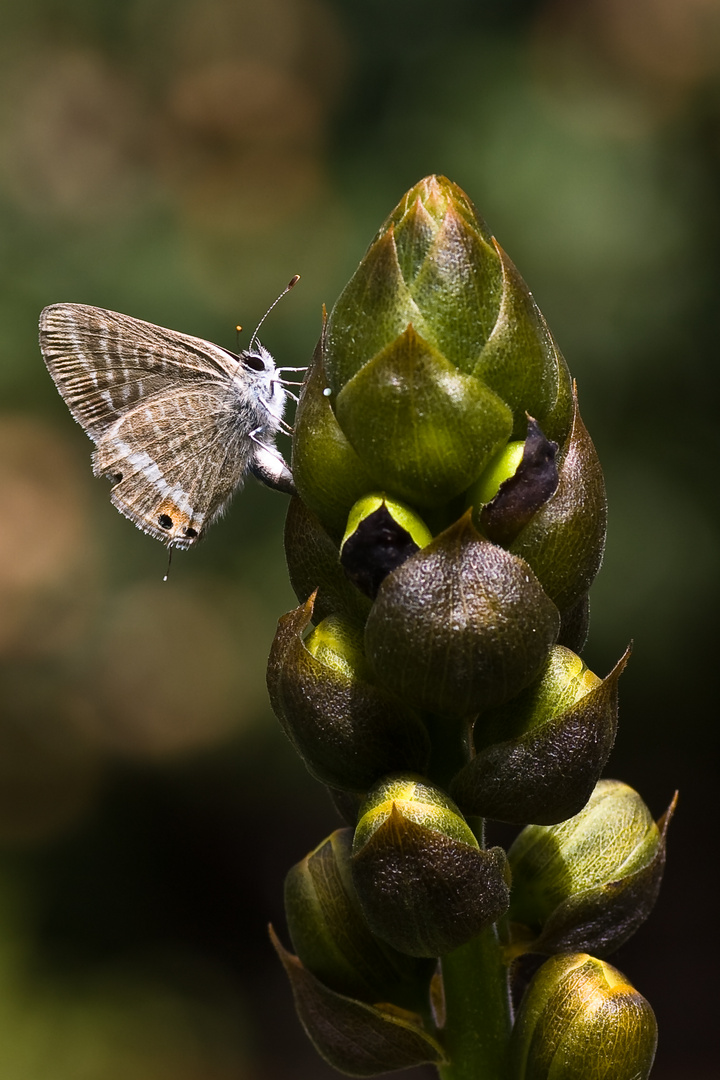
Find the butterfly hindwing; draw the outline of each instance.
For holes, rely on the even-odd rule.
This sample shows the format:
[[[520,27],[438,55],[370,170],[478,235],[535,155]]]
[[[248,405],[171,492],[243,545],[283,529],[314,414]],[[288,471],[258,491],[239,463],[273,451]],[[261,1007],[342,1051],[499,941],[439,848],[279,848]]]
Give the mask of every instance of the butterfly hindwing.
[[[112,503],[139,527],[157,539],[180,548],[190,547],[200,538],[208,525],[221,514],[246,473],[253,450],[253,442],[232,423],[232,413],[223,408],[224,387],[210,383],[200,383],[185,389],[175,389],[154,395],[151,403],[141,403],[127,411],[100,437],[93,459],[93,469],[97,475],[107,475],[114,483],[111,493]]]

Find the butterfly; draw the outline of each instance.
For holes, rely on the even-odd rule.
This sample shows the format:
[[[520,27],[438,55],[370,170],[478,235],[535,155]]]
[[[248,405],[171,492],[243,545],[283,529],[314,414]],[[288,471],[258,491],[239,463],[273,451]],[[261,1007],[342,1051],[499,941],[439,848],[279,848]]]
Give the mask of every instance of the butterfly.
[[[256,329],[248,349],[236,354],[210,342],[105,309],[80,304],[60,303],[44,308],[39,320],[40,346],[47,368],[71,413],[97,447],[92,456],[93,473],[112,479],[111,503],[142,530],[172,548],[187,549],[196,544],[211,523],[222,514],[249,471],[270,487],[293,494],[292,473],[274,443],[285,423],[283,417],[287,396],[282,372],[295,369],[277,368],[271,354],[258,342]],[[281,296],[296,283],[296,276]]]

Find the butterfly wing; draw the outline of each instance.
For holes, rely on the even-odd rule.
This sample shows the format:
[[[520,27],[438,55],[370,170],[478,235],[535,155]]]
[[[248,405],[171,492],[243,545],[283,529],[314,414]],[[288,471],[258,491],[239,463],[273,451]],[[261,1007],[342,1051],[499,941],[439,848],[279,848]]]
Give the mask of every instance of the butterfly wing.
[[[265,484],[293,492],[292,476],[273,444],[280,423],[285,396],[274,374],[273,358],[258,344],[250,364],[212,343],[115,312],[79,304],[55,304],[43,310],[40,319],[40,343],[46,365],[73,416],[97,445],[92,464],[96,475],[108,475],[113,482],[111,502],[141,529],[170,546],[190,548],[211,522],[221,514],[250,467]]]
[[[224,387],[240,363],[233,355],[212,343],[112,311],[80,304],[56,304],[44,309],[40,317],[40,346],[50,374],[74,417],[96,443],[114,422],[137,403],[180,383],[190,386],[194,383],[219,381]]]
[[[126,410],[99,438],[93,458],[93,468],[96,475],[107,475],[115,482],[110,494],[113,504],[142,530],[170,546],[189,548],[200,538],[209,524],[223,512],[236,489],[240,486],[253,457],[254,445],[243,428],[236,423],[236,407],[228,407],[228,391],[220,383],[199,383],[156,393],[150,402],[142,402]]]

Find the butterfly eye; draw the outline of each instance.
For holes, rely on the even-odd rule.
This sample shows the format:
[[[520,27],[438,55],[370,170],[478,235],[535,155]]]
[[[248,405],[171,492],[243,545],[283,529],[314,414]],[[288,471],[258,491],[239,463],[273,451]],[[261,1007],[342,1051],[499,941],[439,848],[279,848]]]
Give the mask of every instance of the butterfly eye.
[[[260,372],[266,371],[264,360],[261,357],[254,354],[246,353],[242,355],[242,360],[244,364],[253,370]]]

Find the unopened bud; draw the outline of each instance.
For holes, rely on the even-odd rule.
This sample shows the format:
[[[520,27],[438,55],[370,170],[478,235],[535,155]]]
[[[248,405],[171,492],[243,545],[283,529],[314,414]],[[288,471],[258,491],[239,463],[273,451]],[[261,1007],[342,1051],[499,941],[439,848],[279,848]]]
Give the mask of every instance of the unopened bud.
[[[431,961],[418,959],[398,952],[372,934],[365,919],[353,885],[350,861],[354,830],[346,828],[336,831],[289,871],[285,883],[285,908],[290,936],[297,955],[306,967],[326,985],[343,994],[369,1002],[390,1001],[402,1007],[417,1008],[419,999],[427,1000],[428,988],[434,967]]]
[[[665,859],[665,835],[674,804],[658,824],[637,792],[617,780],[600,780],[584,810],[561,824],[546,827],[534,825],[524,828],[507,853],[514,878],[509,916],[512,922],[529,927],[537,936],[530,947],[535,952],[548,954],[563,950],[589,949],[607,954],[628,939],[647,917],[658,895]]]
[[[373,932],[403,952],[416,956],[439,956],[468,942],[506,910],[508,901],[505,854],[501,848],[482,850],[468,825],[449,796],[416,777],[403,775],[385,779],[370,793],[360,814],[353,845],[353,880],[366,917]]]
[[[289,737],[311,773],[330,786],[366,792],[384,773],[401,768],[421,769],[426,765],[429,753],[429,740],[426,729],[416,714],[369,681],[361,633],[355,625],[335,616],[328,616],[305,641],[302,636],[312,617],[312,600],[280,619],[268,666],[267,680],[272,706]]]
[[[577,953],[553,957],[545,962],[533,979],[524,996],[511,1036],[511,1080],[646,1080],[652,1067],[657,1041],[657,1025],[650,1005],[615,967],[586,954]]]
[[[617,724],[617,682],[627,660],[627,653],[604,681],[591,672],[577,655],[562,646],[554,646],[539,678],[508,703],[482,713],[475,725],[475,756],[452,781],[451,793],[465,813],[516,823],[556,824],[578,813],[589,799],[612,748]]]

